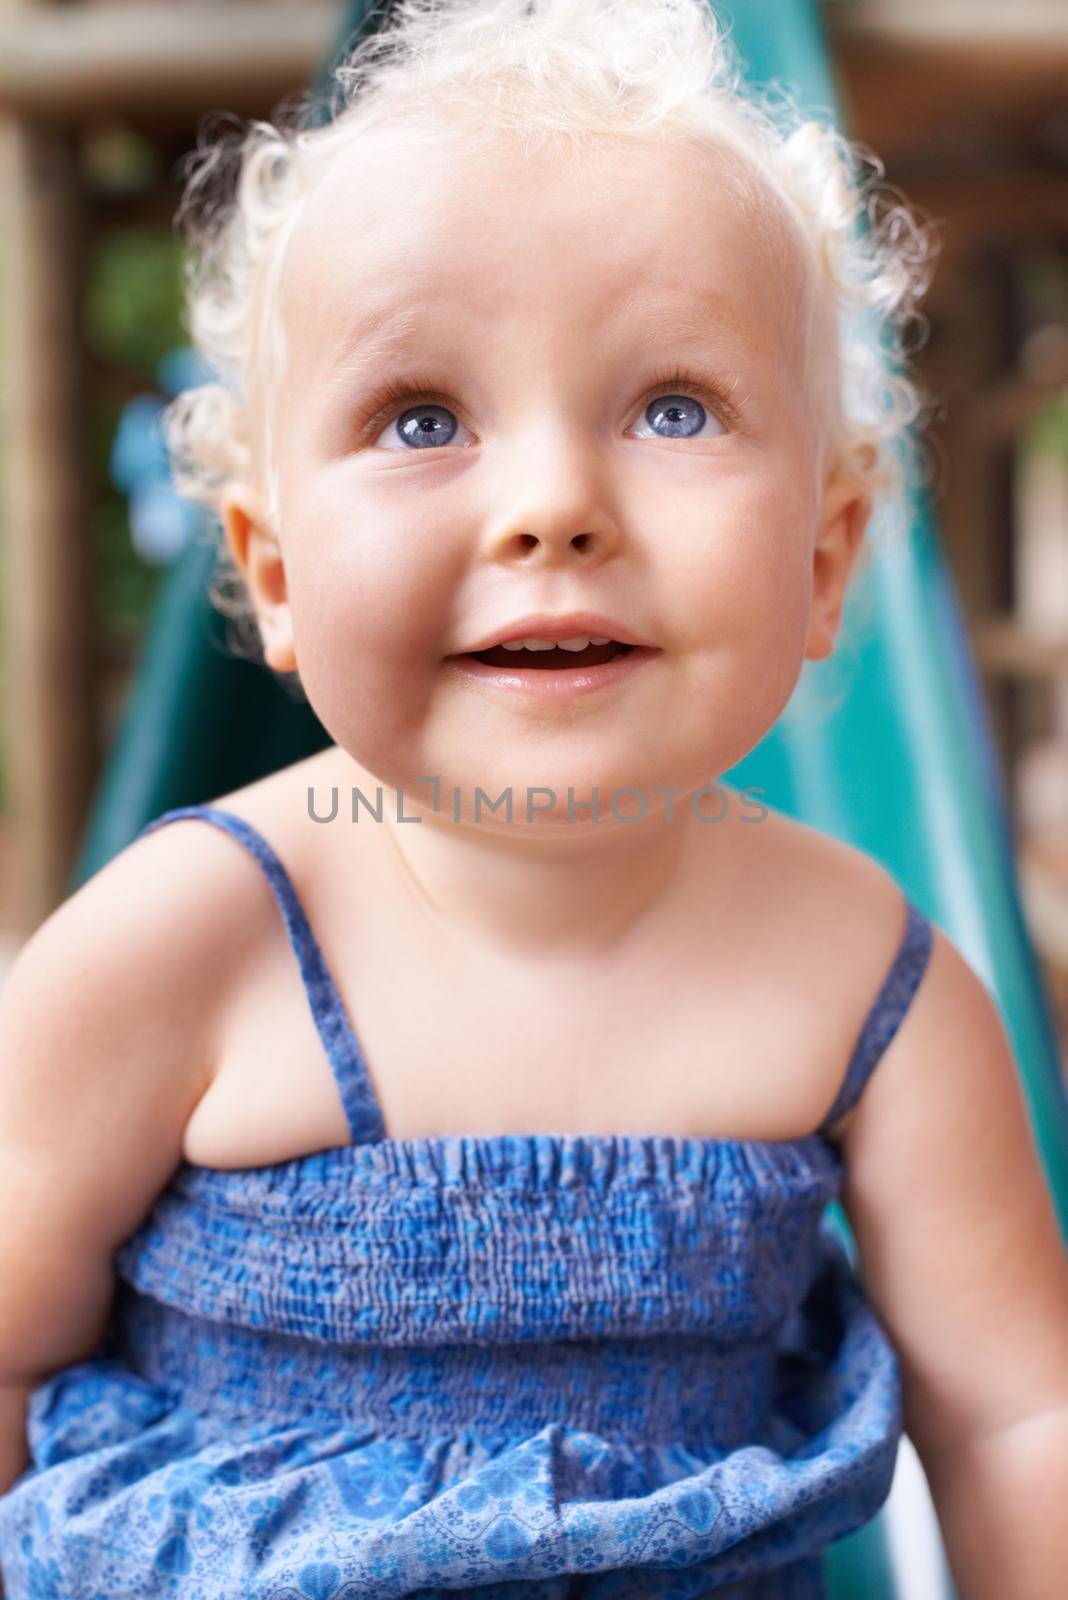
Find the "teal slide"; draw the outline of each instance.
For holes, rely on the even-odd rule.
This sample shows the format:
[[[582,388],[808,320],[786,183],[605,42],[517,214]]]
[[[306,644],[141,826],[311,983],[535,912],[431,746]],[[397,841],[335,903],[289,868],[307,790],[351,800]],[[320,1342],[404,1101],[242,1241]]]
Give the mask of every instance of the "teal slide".
[[[1009,1030],[1038,1146],[1062,1223],[1068,1234],[1068,1115],[1051,1018],[1020,906],[1005,796],[976,672],[928,506],[919,485],[912,485],[910,541],[881,547],[850,595],[839,652],[827,663],[810,663],[784,715],[758,747],[725,777],[730,785],[761,785],[771,805],[865,850],[889,869],[918,906],[946,931],[993,990]],[[205,598],[213,549],[207,528],[182,554],[164,582],[138,674],[83,842],[72,889],[131,841],[145,823],[168,807],[204,800],[307,755],[330,741],[306,703],[289,698],[268,672],[228,654],[222,623]],[[731,0],[717,6],[753,81],[784,80],[814,113],[840,111],[815,0]],[[833,1600],[902,1600],[915,1594],[907,1550],[888,1552],[886,1511],[828,1551],[827,1566]],[[367,0],[350,6],[338,51],[366,25]],[[849,1238],[844,1215],[834,1217]]]

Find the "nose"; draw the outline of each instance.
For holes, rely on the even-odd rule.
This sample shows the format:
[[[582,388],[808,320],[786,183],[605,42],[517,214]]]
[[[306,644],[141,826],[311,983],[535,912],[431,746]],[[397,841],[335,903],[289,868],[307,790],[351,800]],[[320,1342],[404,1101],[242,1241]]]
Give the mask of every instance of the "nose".
[[[505,487],[495,499],[505,507],[487,520],[483,548],[490,561],[544,566],[581,561],[587,565],[609,559],[618,549],[622,539],[620,524],[610,505],[610,489],[602,467],[591,450],[554,436],[538,446],[528,438],[525,449],[517,440],[501,470]]]

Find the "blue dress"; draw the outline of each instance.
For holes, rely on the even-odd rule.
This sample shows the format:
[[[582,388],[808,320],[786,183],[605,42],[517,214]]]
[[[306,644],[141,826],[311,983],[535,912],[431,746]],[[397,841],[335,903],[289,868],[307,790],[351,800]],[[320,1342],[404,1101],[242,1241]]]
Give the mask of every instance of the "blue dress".
[[[261,834],[232,813],[201,805],[168,810],[145,829],[196,816],[225,829],[258,859],[278,901],[350,1125],[352,1143],[253,1169],[221,1170],[182,1161],[141,1226],[115,1253],[117,1287],[110,1329],[90,1358],[56,1372],[31,1392],[27,1431],[31,1464],[0,1501],[0,1564],[8,1600],[378,1600],[476,1593],[485,1600],[697,1600],[822,1600],[822,1549],[874,1516],[889,1492],[901,1430],[899,1362],[824,1208],[841,1190],[844,1162],[824,1130],[853,1105],[908,1008],[930,957],[931,925],[906,899],[903,940],[858,1038],[839,1093],[820,1130],[793,1140],[539,1133],[390,1139],[353,1029],[285,869]]]

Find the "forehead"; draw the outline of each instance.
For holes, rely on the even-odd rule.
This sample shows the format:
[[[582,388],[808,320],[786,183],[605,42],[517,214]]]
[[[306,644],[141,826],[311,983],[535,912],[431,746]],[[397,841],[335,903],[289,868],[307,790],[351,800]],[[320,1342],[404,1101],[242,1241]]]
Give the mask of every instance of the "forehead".
[[[533,331],[543,318],[578,338],[611,325],[632,328],[652,341],[714,327],[724,345],[757,360],[799,360],[809,276],[802,246],[785,207],[739,155],[685,138],[595,136],[578,149],[555,137],[535,149],[510,130],[468,132],[454,123],[430,120],[396,132],[376,129],[342,145],[326,160],[295,224],[281,271],[278,309],[289,374],[322,377],[331,369],[366,366],[448,327],[478,333],[516,325]]]

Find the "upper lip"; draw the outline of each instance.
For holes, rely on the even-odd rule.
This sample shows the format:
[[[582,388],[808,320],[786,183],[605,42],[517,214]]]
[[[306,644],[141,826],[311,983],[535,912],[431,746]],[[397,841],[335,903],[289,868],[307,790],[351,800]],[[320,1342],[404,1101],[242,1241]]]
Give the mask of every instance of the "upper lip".
[[[650,643],[620,622],[596,613],[583,611],[554,616],[542,613],[531,614],[496,628],[462,653],[477,653],[501,644],[529,637],[556,642],[572,638],[605,637],[614,641],[640,647],[652,647]]]

